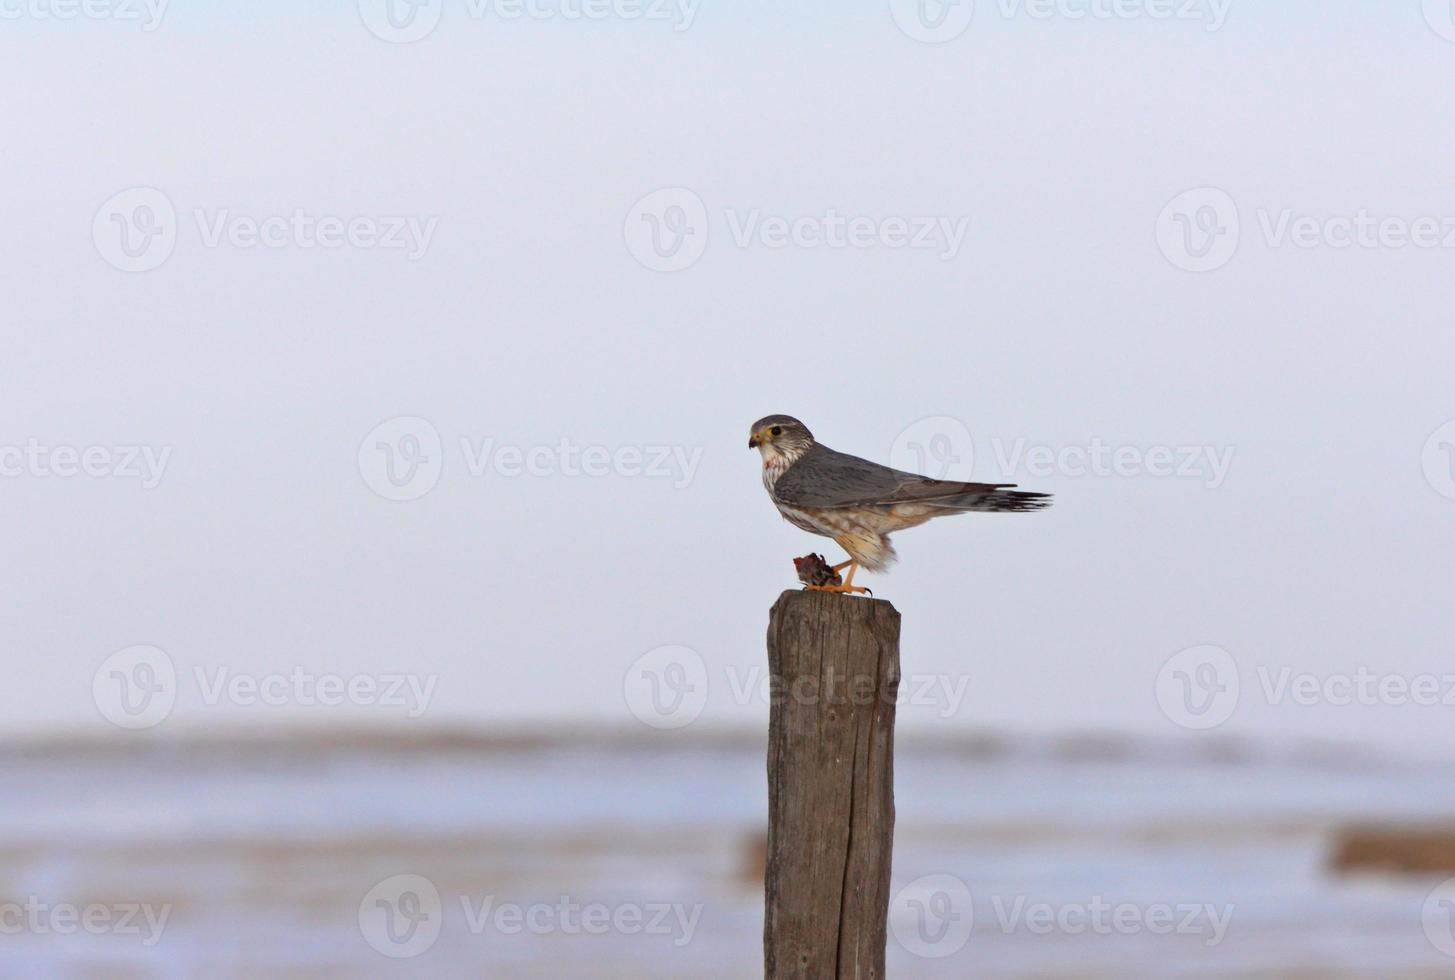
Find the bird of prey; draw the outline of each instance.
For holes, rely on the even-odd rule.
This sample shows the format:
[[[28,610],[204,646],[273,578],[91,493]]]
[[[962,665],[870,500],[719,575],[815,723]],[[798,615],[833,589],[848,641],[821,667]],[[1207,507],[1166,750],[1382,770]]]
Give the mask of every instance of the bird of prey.
[[[938,480],[897,470],[836,451],[817,442],[803,423],[787,415],[771,415],[756,421],[750,429],[749,448],[759,448],[763,462],[763,481],[771,499],[785,519],[802,530],[832,538],[849,554],[849,560],[833,567],[834,571],[849,570],[842,584],[809,585],[815,591],[858,593],[869,591],[853,584],[854,573],[861,567],[871,572],[883,571],[897,558],[888,535],[941,516],[969,512],[1025,512],[1049,507],[1051,495],[1016,491],[1013,486]]]

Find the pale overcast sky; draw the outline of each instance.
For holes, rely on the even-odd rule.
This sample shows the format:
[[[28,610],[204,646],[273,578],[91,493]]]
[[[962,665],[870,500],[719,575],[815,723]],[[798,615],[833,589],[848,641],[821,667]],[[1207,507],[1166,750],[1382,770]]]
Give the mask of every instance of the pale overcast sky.
[[[1217,733],[1368,740],[1455,752],[1455,547],[1455,415],[1455,42],[1440,2],[1231,4],[1140,4],[980,2],[974,15],[878,2],[648,4],[610,0],[600,21],[554,2],[516,20],[502,3],[475,17],[467,0],[394,18],[424,36],[396,44],[380,10],[339,0],[307,14],[272,1],[226,13],[179,1],[148,19],[48,19],[28,0],[0,23],[0,168],[7,191],[1,248],[0,505],[8,547],[0,718],[10,732],[115,734],[96,702],[110,654],[143,643],[164,650],[177,674],[175,707],[161,727],[404,721],[407,705],[316,705],[290,685],[277,708],[216,691],[221,680],[307,673],[436,681],[415,723],[504,727],[557,720],[634,726],[631,665],[664,644],[710,680],[697,726],[757,726],[766,709],[736,692],[762,669],[767,608],[793,581],[791,556],[837,548],[782,523],[764,494],[746,427],[768,412],[796,413],[834,448],[949,475],[1055,492],[1055,509],[1031,516],[969,515],[903,533],[893,573],[864,580],[904,613],[903,671],[962,692],[901,708],[902,724],[929,730],[1113,731],[1188,738],[1176,698],[1226,697],[1228,663],[1240,683]],[[1379,704],[1336,704],[1364,673]],[[1398,695],[1418,678],[1448,707]]]

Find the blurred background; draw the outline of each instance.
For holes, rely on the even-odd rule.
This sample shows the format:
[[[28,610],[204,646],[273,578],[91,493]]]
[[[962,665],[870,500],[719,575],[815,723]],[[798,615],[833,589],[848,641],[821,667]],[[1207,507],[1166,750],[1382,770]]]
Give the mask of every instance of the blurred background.
[[[805,552],[838,550],[783,523],[763,493],[747,426],[765,413],[794,413],[831,447],[939,477],[1009,482],[1058,496],[1045,514],[968,516],[902,534],[894,572],[864,580],[904,614],[889,973],[933,977],[1443,977],[1455,975],[1455,694],[1449,587],[1455,572],[1455,339],[1449,323],[1455,254],[1455,8],[1447,0],[1254,4],[1233,0],[819,0],[334,0],[205,5],[179,0],[0,0],[0,169],[7,190],[0,250],[0,505],[6,684],[0,686],[0,977],[748,977],[761,974],[767,611]]]

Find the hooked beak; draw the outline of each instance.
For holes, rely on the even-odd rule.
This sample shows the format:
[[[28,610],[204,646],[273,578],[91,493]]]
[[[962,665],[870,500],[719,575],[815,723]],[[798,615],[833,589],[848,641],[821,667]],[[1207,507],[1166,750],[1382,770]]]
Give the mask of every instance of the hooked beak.
[[[758,447],[763,441],[760,437],[762,432],[756,432],[751,434],[748,443],[748,448],[752,449]]]

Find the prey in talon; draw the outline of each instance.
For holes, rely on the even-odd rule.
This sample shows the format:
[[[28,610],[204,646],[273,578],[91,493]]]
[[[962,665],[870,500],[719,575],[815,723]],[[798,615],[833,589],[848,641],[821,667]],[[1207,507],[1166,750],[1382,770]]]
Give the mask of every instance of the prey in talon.
[[[807,591],[847,592],[873,594],[871,590],[861,587],[846,586],[840,573],[842,569],[850,566],[853,562],[845,562],[835,566],[830,565],[822,555],[811,554],[800,558],[793,559],[798,578]]]
[[[799,579],[809,591],[843,591],[843,580],[838,570],[850,564],[846,562],[839,566],[831,566],[823,556],[818,553],[792,559]],[[862,591],[872,595],[872,590],[860,589]]]
[[[842,577],[830,566],[822,555],[810,554],[793,560],[796,572],[800,582],[809,587],[837,586],[842,584]]]

